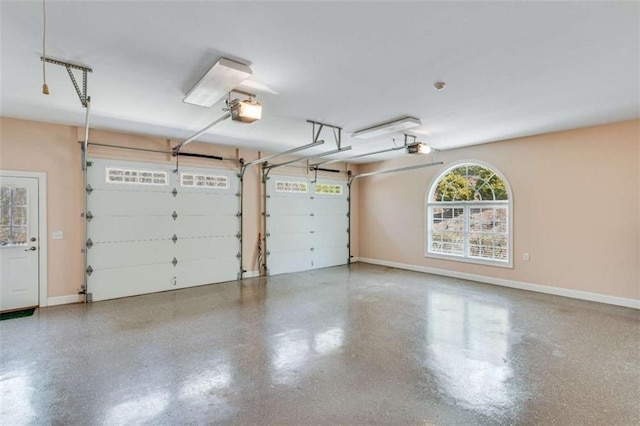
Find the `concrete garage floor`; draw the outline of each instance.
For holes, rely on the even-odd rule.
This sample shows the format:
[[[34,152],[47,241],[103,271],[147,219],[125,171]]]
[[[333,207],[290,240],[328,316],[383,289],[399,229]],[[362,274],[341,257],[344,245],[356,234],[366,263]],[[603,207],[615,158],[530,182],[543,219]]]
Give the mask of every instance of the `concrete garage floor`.
[[[34,316],[0,322],[0,424],[197,424],[220,423],[259,424],[413,424],[638,424],[640,420],[640,314],[634,310],[357,263],[351,266],[234,282],[112,301],[40,309]]]

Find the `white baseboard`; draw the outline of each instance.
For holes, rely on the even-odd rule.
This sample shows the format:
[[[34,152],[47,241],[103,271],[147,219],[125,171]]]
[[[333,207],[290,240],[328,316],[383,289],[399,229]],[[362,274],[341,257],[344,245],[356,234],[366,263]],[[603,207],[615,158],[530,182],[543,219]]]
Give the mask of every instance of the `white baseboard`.
[[[260,276],[260,272],[256,270],[257,271],[248,271],[243,273],[243,278],[251,278],[258,277]]]
[[[350,263],[354,263],[359,262],[359,258],[357,257],[352,257],[350,261]]]
[[[560,296],[602,303],[631,308],[640,309],[640,300],[613,296],[601,294],[541,285],[486,276],[442,269],[394,262],[376,259],[366,258],[358,258],[359,262],[391,267],[408,270],[462,279],[530,291]]]
[[[77,303],[83,302],[82,295],[74,294],[76,295],[61,296],[55,297],[49,297],[47,300],[47,306],[53,306],[66,304]]]

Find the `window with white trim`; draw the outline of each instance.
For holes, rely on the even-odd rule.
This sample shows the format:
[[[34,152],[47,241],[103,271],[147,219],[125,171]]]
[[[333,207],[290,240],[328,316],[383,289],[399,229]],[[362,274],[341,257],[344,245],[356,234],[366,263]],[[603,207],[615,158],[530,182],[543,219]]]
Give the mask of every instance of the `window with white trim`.
[[[440,174],[431,186],[427,200],[427,228],[426,255],[464,261],[509,266],[511,262],[511,211],[510,190],[505,178],[491,166],[472,162],[465,162],[451,167]]]

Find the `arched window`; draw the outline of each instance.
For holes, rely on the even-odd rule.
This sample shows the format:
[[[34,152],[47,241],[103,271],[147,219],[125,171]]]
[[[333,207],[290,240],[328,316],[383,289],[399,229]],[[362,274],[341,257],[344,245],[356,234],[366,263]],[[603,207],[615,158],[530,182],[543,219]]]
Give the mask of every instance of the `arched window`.
[[[489,165],[473,161],[464,161],[456,164],[443,171],[434,180],[429,190],[427,201],[427,221],[426,256],[471,262],[510,266],[512,262],[511,235],[511,192],[508,183],[502,174]]]

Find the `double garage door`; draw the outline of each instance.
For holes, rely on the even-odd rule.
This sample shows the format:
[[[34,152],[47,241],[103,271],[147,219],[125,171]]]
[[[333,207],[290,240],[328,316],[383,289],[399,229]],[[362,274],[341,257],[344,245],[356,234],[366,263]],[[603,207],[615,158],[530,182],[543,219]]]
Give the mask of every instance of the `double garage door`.
[[[181,167],[179,173],[174,173],[172,166],[107,160],[92,160],[87,172],[88,187],[87,206],[88,231],[87,254],[88,259],[87,280],[88,291],[96,301],[226,281],[235,280],[239,268],[237,254],[239,250],[238,183],[236,171]]]
[[[268,268],[271,275],[348,264],[349,251],[348,246],[349,242],[348,193],[345,181],[318,179],[315,183],[307,178],[277,175],[270,175],[267,184],[267,230]]]

